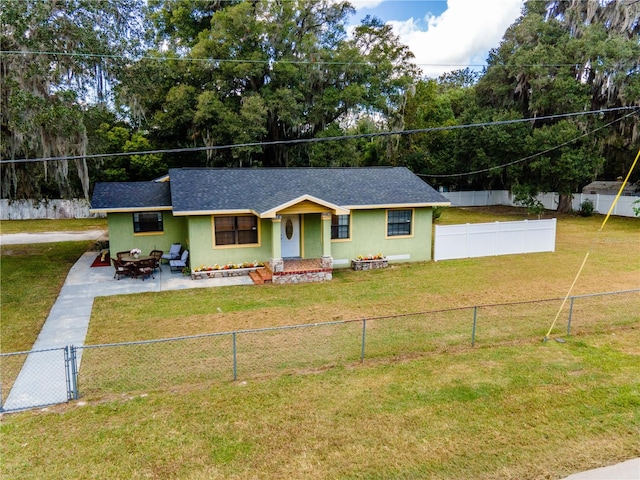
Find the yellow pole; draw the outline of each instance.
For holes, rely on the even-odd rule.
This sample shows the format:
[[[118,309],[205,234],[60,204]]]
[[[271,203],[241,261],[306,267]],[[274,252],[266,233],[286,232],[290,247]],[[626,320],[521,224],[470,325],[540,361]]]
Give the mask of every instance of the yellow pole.
[[[544,342],[547,340],[556,323],[558,318],[578,279],[583,269],[590,254],[590,252],[588,251],[574,279],[572,284],[559,309],[552,323],[552,324],[544,338]],[[598,232],[602,231],[626,185],[640,157],[640,150],[639,150],[632,165],[615,198]]]

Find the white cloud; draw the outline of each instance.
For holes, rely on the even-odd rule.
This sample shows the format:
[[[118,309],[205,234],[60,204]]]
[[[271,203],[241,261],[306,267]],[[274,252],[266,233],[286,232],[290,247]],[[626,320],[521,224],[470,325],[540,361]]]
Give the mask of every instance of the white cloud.
[[[350,3],[357,9],[372,9],[376,7],[386,0],[351,0]]]
[[[434,77],[446,72],[472,65],[484,64],[489,50],[498,46],[506,30],[520,15],[524,0],[448,0],[448,8],[439,16],[427,15],[424,19],[400,21],[392,21],[386,22],[393,26],[394,31],[415,55],[415,62],[423,71],[425,75]]]

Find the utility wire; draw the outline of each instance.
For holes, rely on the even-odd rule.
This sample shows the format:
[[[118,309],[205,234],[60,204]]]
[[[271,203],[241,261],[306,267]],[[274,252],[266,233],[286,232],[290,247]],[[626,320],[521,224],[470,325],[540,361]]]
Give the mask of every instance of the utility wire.
[[[421,177],[436,178],[454,178],[474,175],[476,174],[489,172],[493,170],[500,169],[527,161],[555,150],[570,144],[582,138],[593,134],[638,113],[640,110],[636,110],[593,130],[586,132],[563,143],[520,159],[507,163],[470,172],[454,174],[416,174]]]
[[[136,155],[165,154],[194,152],[252,147],[260,147],[278,145],[294,145],[356,139],[382,137],[397,135],[407,135],[452,130],[512,124],[596,114],[625,110],[635,110],[629,116],[640,111],[638,107],[627,106],[606,109],[550,115],[532,118],[518,119],[470,124],[383,132],[368,133],[327,137],[318,137],[302,139],[261,142],[253,142],[212,146],[194,147],[111,153],[49,157],[0,160],[0,164],[13,164],[83,159],[95,159]]]
[[[284,63],[296,65],[373,65],[376,63],[368,62],[346,61],[303,60],[281,59],[277,60],[269,59],[237,59],[207,58],[172,56],[161,56],[145,55],[131,56],[115,54],[105,54],[74,52],[64,52],[29,50],[3,50],[0,55],[35,55],[97,58],[104,59],[124,59],[132,61],[145,60],[190,62],[213,63],[263,64],[274,63]],[[411,62],[418,66],[431,67],[489,67],[486,63],[482,64],[442,63],[425,63]],[[542,63],[517,65],[520,67],[573,67],[583,62],[577,62],[573,63],[554,63],[550,64]],[[495,66],[509,67],[507,65],[496,64]]]

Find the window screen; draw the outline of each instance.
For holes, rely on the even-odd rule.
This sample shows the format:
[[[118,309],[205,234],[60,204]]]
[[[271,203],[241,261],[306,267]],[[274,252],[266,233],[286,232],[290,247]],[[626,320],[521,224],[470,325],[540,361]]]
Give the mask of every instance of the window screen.
[[[133,213],[134,233],[149,232],[163,232],[163,218],[161,212],[140,212],[140,213]]]
[[[253,244],[258,244],[258,238],[257,217],[253,216],[226,216],[224,217],[215,217],[214,221],[215,237],[215,241],[216,245]]]
[[[331,234],[331,239],[349,239],[349,231],[350,215],[332,215]]]
[[[410,210],[388,210],[387,227],[387,236],[404,236],[411,235],[412,211]]]

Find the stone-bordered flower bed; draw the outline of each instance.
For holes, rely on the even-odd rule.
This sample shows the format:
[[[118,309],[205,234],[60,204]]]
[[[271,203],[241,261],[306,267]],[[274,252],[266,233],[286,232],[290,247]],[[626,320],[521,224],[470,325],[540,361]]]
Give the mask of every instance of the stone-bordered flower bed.
[[[360,255],[356,259],[352,259],[351,264],[351,269],[358,271],[374,269],[385,268],[388,266],[388,262],[387,258],[380,253],[376,254],[372,254],[365,256]]]
[[[264,262],[253,261],[255,262],[246,262],[238,264],[230,263],[224,265],[202,266],[195,268],[191,271],[191,275],[192,279],[214,278],[218,278],[238,276],[248,275],[251,272],[264,266]]]

